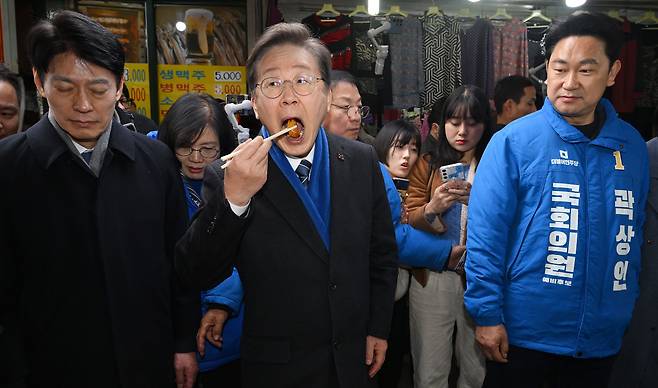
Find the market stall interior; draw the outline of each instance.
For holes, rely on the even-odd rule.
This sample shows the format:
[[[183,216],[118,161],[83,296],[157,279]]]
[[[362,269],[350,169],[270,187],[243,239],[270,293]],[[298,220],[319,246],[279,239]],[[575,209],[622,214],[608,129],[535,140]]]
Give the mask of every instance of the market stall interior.
[[[651,117],[658,104],[658,3],[654,0],[587,0],[524,1],[464,0],[427,1],[371,0],[338,0],[331,2],[304,0],[241,0],[223,2],[143,1],[58,1],[36,0],[31,2],[14,2],[16,20],[33,21],[12,26],[3,25],[4,58],[17,58],[15,68],[23,75],[28,93],[26,124],[36,121],[41,113],[32,83],[30,66],[23,52],[7,53],[7,42],[13,38],[18,43],[13,47],[23,47],[26,33],[33,23],[55,9],[74,9],[90,15],[117,34],[126,49],[126,81],[137,112],[159,121],[177,98],[188,92],[204,92],[225,100],[241,101],[247,93],[245,61],[254,41],[267,26],[280,21],[305,23],[332,50],[332,68],[350,71],[356,78],[364,104],[370,106],[370,115],[363,120],[364,128],[373,135],[384,123],[402,116],[421,122],[429,106],[438,99],[447,96],[456,86],[467,83],[479,85],[492,97],[494,81],[508,75],[523,75],[533,79],[540,94],[545,80],[544,60],[541,51],[541,40],[546,30],[555,22],[578,10],[603,12],[619,20],[624,30],[626,42],[622,55],[624,65],[615,85],[608,93],[618,112],[649,138],[651,134]]]
[[[422,116],[437,99],[445,97],[460,84],[474,84],[484,89],[491,99],[496,80],[509,75],[523,75],[535,81],[540,97],[545,95],[545,65],[541,45],[543,35],[553,23],[579,10],[585,10],[605,13],[621,22],[626,43],[622,52],[623,69],[615,84],[607,93],[622,117],[636,126],[646,138],[651,138],[651,117],[658,104],[658,3],[651,1],[589,1],[579,0],[530,2],[513,0],[504,2],[455,0],[441,1],[380,1],[360,2],[339,0],[331,3],[308,1],[278,0],[278,10],[286,22],[298,21],[306,24],[332,50],[333,68],[349,71],[356,76],[364,103],[371,107],[371,116],[363,121],[372,135],[386,122],[397,118]],[[373,3],[379,3],[378,10],[372,10]],[[537,98],[540,107],[544,98]]]

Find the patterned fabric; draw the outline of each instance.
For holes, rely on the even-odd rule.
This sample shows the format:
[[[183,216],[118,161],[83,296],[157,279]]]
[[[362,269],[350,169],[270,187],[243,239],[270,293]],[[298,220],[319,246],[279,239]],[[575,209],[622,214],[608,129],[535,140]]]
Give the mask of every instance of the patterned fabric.
[[[371,17],[355,17],[352,18],[351,30],[352,32],[352,47],[353,55],[351,65],[351,71],[354,76],[368,76],[373,74],[374,65],[376,58],[376,49],[374,45],[367,35],[367,31],[371,28]]]
[[[303,186],[307,188],[310,175],[311,168],[313,164],[305,159],[302,159],[299,164],[295,171],[295,172]]]
[[[527,28],[519,19],[513,19],[502,24],[494,24],[493,35],[494,81],[512,75],[528,76],[528,51]]]
[[[443,15],[430,15],[422,18],[423,38],[423,47],[424,89],[422,105],[428,109],[439,97],[447,97],[458,86],[462,84],[462,67],[460,61],[462,53],[459,25],[454,18]]]
[[[462,42],[462,71],[463,83],[477,86],[483,89],[489,98],[493,97],[494,82],[493,43],[493,25],[487,19],[478,18],[475,22],[472,27],[465,32]]]
[[[390,45],[389,54],[391,59],[392,87],[392,100],[393,106],[400,108],[416,107],[420,105],[420,100],[424,85],[423,75],[422,40],[422,25],[419,19],[415,17],[410,16],[401,21],[400,29],[392,30],[389,34]]]

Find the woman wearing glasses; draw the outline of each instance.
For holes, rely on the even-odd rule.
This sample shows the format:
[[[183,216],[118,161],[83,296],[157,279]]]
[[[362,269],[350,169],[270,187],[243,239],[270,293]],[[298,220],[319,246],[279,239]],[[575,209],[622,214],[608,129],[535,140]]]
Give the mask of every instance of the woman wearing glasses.
[[[332,94],[331,106],[323,122],[323,126],[329,133],[354,140],[358,140],[368,144],[374,144],[374,138],[361,129],[361,122],[369,113],[369,106],[363,106],[360,94],[357,87],[355,79],[351,74],[344,71],[332,71],[330,87]]]
[[[156,137],[169,146],[180,163],[181,182],[184,188],[188,206],[188,217],[192,217],[202,203],[201,197],[202,183],[205,167],[220,156],[231,152],[237,145],[229,122],[222,105],[209,96],[202,94],[187,94],[176,101],[167,113]],[[197,335],[198,358],[200,371],[199,380],[199,388],[220,386],[220,381],[227,386],[236,387],[240,386],[239,350],[243,316],[242,299],[242,286],[237,272],[234,268],[232,276],[211,289],[201,293],[203,318]]]

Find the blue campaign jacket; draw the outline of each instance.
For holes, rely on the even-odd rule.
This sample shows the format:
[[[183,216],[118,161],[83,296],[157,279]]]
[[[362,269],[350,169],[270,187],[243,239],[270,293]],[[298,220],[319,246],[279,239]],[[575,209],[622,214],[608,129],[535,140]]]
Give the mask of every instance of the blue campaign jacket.
[[[385,182],[385,186],[391,212],[392,220],[394,226],[399,258],[400,262],[409,266],[427,268],[438,271],[442,270],[450,254],[452,246],[452,242],[427,232],[415,229],[411,226],[400,222],[401,218],[401,199],[388,170],[384,164],[380,163],[380,168]]]
[[[243,296],[243,292],[242,285],[237,270],[233,267],[233,272],[231,276],[212,289],[201,293],[202,302],[202,314],[205,314],[209,303],[213,303],[226,305],[234,312],[224,325],[223,334],[223,344],[222,348],[217,348],[206,340],[205,349],[205,355],[202,359],[197,353],[197,357],[199,364],[199,370],[202,372],[212,370],[220,366],[240,358],[240,343],[244,313],[244,306],[242,302]]]
[[[468,220],[466,308],[479,326],[505,325],[510,344],[549,353],[587,358],[610,356],[619,351],[623,334],[629,322],[638,292],[642,230],[648,187],[648,162],[646,145],[635,129],[620,119],[609,102],[604,99],[599,103],[606,111],[606,119],[598,136],[591,141],[563,119],[547,98],[541,110],[512,122],[492,138],[479,164],[470,199]]]

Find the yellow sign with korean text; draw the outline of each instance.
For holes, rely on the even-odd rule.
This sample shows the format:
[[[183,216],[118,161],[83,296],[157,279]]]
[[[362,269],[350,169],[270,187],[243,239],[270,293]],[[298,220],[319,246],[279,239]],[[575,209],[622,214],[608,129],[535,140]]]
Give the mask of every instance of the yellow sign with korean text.
[[[124,68],[124,81],[129,91],[130,97],[134,102],[135,106],[135,111],[150,118],[151,115],[150,106],[149,72],[147,63],[125,63]]]
[[[160,121],[174,102],[180,97],[188,92],[205,93],[215,98],[226,99],[227,94],[246,94],[246,68],[242,66],[220,66],[198,65],[158,65],[158,96]]]

